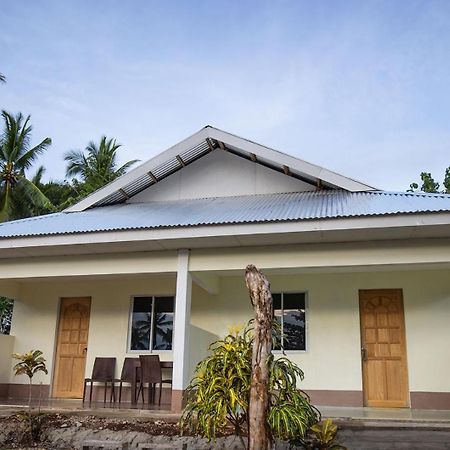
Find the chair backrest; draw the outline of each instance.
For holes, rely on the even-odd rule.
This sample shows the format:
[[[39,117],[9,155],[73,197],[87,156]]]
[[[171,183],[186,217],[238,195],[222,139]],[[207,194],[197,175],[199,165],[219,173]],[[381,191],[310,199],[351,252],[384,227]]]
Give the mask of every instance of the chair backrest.
[[[141,381],[145,383],[160,383],[162,379],[160,362],[159,355],[141,355],[139,356],[141,368]]]
[[[102,381],[108,380],[113,380],[115,376],[116,357],[96,357],[94,363],[92,374],[92,379]]]
[[[137,368],[140,367],[140,358],[126,357],[123,364],[121,375],[121,381],[130,382],[130,384],[133,380],[133,378],[136,374],[137,378],[137,381],[139,381],[140,370],[137,374]]]

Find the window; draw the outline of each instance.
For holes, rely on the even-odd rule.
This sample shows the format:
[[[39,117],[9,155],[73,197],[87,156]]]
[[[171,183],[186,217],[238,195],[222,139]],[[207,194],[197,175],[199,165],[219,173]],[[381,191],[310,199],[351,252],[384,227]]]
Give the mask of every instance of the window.
[[[278,293],[272,295],[273,299],[274,319],[279,323],[281,330],[281,337],[275,345],[274,350],[306,350],[306,297],[305,293]]]
[[[173,323],[174,315],[174,297],[139,296],[141,297],[134,297],[132,306],[130,330],[130,351],[172,350]]]

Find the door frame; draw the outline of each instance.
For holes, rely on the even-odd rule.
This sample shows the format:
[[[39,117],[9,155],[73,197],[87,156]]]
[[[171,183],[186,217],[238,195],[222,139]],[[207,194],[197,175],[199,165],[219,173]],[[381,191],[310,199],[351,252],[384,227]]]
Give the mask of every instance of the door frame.
[[[59,357],[58,349],[59,335],[59,331],[61,316],[61,309],[63,300],[68,299],[82,299],[89,300],[89,316],[88,335],[88,339],[86,355],[86,363],[87,361],[87,356],[89,349],[89,341],[91,318],[92,300],[92,296],[81,295],[79,296],[62,296],[58,298],[57,318],[56,322],[54,344],[53,360],[51,381],[50,390],[50,398],[65,399],[63,398],[71,399],[67,397],[59,397],[55,396],[56,380],[57,373],[58,355]]]
[[[404,371],[406,398],[405,405],[399,406],[390,406],[396,408],[410,408],[411,402],[410,396],[411,396],[409,385],[409,372],[407,352],[406,325],[405,316],[403,288],[373,288],[371,289],[359,289],[358,292],[359,317],[360,321],[360,355],[361,367],[363,402],[363,407],[391,407],[389,406],[369,406],[368,404],[364,364],[362,353],[363,345],[363,327],[361,310],[362,302],[361,293],[368,292],[373,292],[388,293],[397,292],[399,295],[401,303],[401,317],[403,328],[403,352],[405,360]]]

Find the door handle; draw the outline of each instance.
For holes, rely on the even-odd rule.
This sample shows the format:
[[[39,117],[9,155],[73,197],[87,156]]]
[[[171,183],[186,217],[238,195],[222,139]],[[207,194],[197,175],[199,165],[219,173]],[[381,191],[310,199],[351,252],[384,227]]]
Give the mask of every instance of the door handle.
[[[361,347],[361,355],[362,361],[366,361],[367,359],[367,351],[365,347]]]

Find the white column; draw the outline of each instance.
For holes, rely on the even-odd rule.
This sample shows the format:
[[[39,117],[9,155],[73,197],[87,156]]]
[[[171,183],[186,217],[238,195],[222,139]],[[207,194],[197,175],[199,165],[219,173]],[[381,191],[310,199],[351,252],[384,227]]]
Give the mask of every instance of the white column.
[[[172,408],[179,411],[182,407],[182,394],[189,382],[189,334],[191,305],[192,279],[189,273],[189,250],[185,249],[180,249],[178,253],[178,261],[175,308],[173,350]]]

